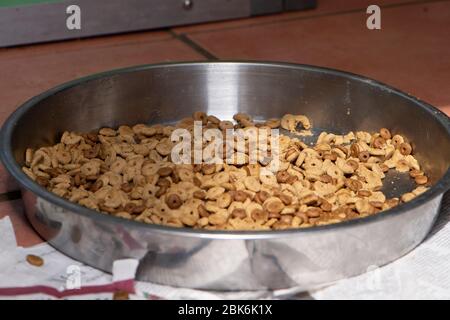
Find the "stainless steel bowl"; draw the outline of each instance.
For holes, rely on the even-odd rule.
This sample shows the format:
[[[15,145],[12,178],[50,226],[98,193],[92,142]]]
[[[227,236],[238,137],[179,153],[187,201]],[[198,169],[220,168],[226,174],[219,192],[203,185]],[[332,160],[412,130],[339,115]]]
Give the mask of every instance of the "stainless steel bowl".
[[[0,156],[9,173],[20,183],[27,216],[36,230],[53,246],[69,256],[105,271],[111,271],[112,260],[128,257],[140,259],[138,278],[156,283],[185,287],[218,290],[242,290],[277,289],[298,286],[307,289],[342,278],[364,273],[369,266],[383,265],[407,253],[422,241],[435,221],[443,193],[450,187],[450,119],[430,105],[386,85],[357,75],[311,66],[278,63],[240,62],[201,63],[181,63],[141,66],[98,74],[64,84],[31,99],[10,116],[2,128]],[[21,171],[25,148],[53,144],[63,130],[87,131],[103,126],[139,123],[168,123],[190,115],[197,110],[203,110],[223,118],[230,118],[236,112],[246,112],[260,119],[280,116],[286,113],[306,114],[311,118],[316,129],[343,132],[354,130],[377,130],[383,126],[405,135],[413,142],[417,157],[433,181],[433,187],[412,201],[378,215],[333,225],[289,231],[234,232],[181,229],[140,223],[98,213],[60,198],[37,185]],[[398,189],[407,188],[405,183],[400,183]],[[407,181],[396,175],[394,180]],[[394,188],[386,191],[395,194]]]

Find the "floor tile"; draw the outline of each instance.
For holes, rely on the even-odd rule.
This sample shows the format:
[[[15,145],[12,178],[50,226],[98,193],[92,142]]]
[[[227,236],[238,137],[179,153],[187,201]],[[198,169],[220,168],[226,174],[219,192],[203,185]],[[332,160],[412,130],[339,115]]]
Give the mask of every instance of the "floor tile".
[[[183,43],[162,33],[157,33],[156,36],[142,34],[123,36],[117,36],[102,38],[32,46],[28,47],[0,50],[0,100],[2,104],[0,110],[0,126],[19,105],[35,95],[61,83],[93,73],[135,65],[168,61],[189,60],[202,60],[202,56]],[[16,189],[17,185],[8,177],[0,163],[0,193]]]
[[[450,105],[446,105],[448,106],[443,106],[439,108],[450,117]]]
[[[5,167],[0,163],[0,194],[7,192],[16,190],[18,189],[18,185],[14,180],[6,171]]]
[[[168,31],[144,31],[146,32],[127,33],[108,36],[103,36],[71,40],[38,44],[5,48],[0,48],[0,60],[12,57],[14,58],[34,56],[43,54],[65,52],[77,50],[82,50],[125,45],[140,43],[145,43],[169,39],[173,37]]]
[[[9,216],[13,225],[14,230],[16,237],[17,242],[19,246],[27,247],[35,245],[44,242],[35,231],[29,223],[27,219],[24,214],[24,210],[22,204],[22,200],[16,200],[10,201],[0,202],[0,219],[6,216]]]
[[[450,104],[450,22],[450,1],[418,4],[382,9],[382,30],[367,30],[366,25],[366,13],[362,12],[343,14],[303,20],[296,20],[280,23],[225,30],[218,32],[206,32],[189,35],[190,38],[220,59],[246,59],[286,61],[325,66],[362,74],[397,87],[437,106],[441,106]]]
[[[123,45],[99,47],[93,46],[87,46],[74,50],[55,52],[50,49],[38,55],[30,55],[15,57],[8,57],[4,59],[0,52],[0,84],[2,88],[0,95],[2,106],[0,113],[0,125],[7,116],[20,104],[37,94],[58,84],[93,73],[129,66],[150,63],[179,60],[201,60],[201,56],[185,44],[175,39],[167,39],[158,41],[129,43]]]

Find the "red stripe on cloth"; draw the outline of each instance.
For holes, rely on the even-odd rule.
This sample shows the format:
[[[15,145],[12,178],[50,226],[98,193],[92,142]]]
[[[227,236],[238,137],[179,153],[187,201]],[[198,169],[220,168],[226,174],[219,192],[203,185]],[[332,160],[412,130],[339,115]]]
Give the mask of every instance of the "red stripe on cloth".
[[[60,291],[53,287],[41,285],[34,286],[20,287],[10,287],[0,288],[0,296],[13,296],[18,295],[37,294],[39,293],[44,294],[58,298],[63,298],[69,296],[89,294],[102,293],[110,293],[115,292],[119,290],[125,291],[129,293],[135,293],[134,288],[134,279],[129,279],[127,280],[119,281],[108,284],[100,285],[95,285],[82,287],[78,289],[71,289]]]

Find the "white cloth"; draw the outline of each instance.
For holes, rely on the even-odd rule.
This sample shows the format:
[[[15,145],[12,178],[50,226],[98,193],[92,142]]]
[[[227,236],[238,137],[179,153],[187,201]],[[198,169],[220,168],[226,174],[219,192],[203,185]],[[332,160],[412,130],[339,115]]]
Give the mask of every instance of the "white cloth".
[[[440,216],[431,233],[421,245],[410,253],[390,264],[355,277],[338,281],[325,288],[307,293],[301,293],[295,288],[277,291],[225,292],[214,292],[170,287],[166,286],[143,282],[135,282],[136,294],[129,296],[133,299],[257,299],[283,298],[348,299],[450,299],[450,226],[450,193],[444,198]],[[27,248],[17,247],[14,232],[9,217],[0,220],[0,233],[2,237],[0,244],[0,287],[43,285],[51,286],[60,290],[67,288],[68,283],[73,265],[81,271],[81,285],[86,286],[98,284],[106,284],[111,282],[133,278],[137,265],[137,261],[128,259],[113,266],[114,278],[110,275],[80,263],[60,253],[46,243]],[[41,257],[46,261],[42,267],[32,266],[25,261],[28,254],[33,254]],[[66,297],[70,299],[85,299],[89,298],[110,299],[112,294],[101,294]],[[46,299],[50,297],[42,294],[19,296],[14,298],[31,298]]]

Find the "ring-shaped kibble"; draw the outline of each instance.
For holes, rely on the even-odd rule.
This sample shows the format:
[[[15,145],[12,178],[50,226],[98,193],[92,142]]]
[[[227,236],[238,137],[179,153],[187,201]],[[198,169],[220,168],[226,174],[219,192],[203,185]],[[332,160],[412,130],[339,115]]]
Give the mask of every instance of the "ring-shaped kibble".
[[[219,128],[222,130],[232,129],[234,128],[234,124],[230,121],[221,121],[219,124]]]
[[[367,151],[363,151],[359,153],[358,157],[361,162],[367,162],[367,161],[370,157],[370,153]]]
[[[239,190],[235,192],[234,193],[234,200],[239,202],[243,202],[248,198],[248,194],[245,191]]]
[[[363,186],[361,182],[355,179],[346,179],[345,182],[345,186],[346,186],[351,190],[356,192],[360,190]]]
[[[400,153],[405,156],[410,155],[412,151],[412,149],[411,144],[403,142],[405,143],[401,143],[399,146]]]
[[[177,194],[172,193],[166,196],[166,202],[167,206],[171,209],[178,209],[182,204],[183,203],[182,200]]]
[[[395,147],[399,146],[400,144],[404,142],[404,138],[400,135],[394,135],[392,138],[392,142]]]
[[[200,121],[203,123],[201,124],[206,124],[208,122],[207,115],[205,112],[197,111],[198,112],[194,112],[193,117],[194,121]]]
[[[259,209],[254,209],[253,211],[252,209],[251,215],[252,219],[256,221],[267,221],[268,219],[268,214],[265,210]]]
[[[386,140],[391,139],[391,131],[390,133],[389,129],[385,128],[381,128],[379,132],[381,137]]]
[[[247,217],[247,215],[245,209],[241,208],[236,208],[231,212],[231,216],[234,218],[236,218],[243,219]]]
[[[276,175],[276,179],[278,183],[286,183],[290,176],[290,174],[286,171],[278,171]]]
[[[275,197],[269,197],[264,203],[263,205],[264,209],[268,211],[270,213],[280,213],[283,209],[285,206],[281,200],[279,198]]]
[[[385,139],[380,136],[378,137],[376,137],[373,141],[373,147],[377,149],[379,149],[383,148],[383,147],[386,143]]]
[[[212,115],[208,115],[210,116],[207,116],[207,121],[215,125],[218,125],[220,123],[220,119]]]

